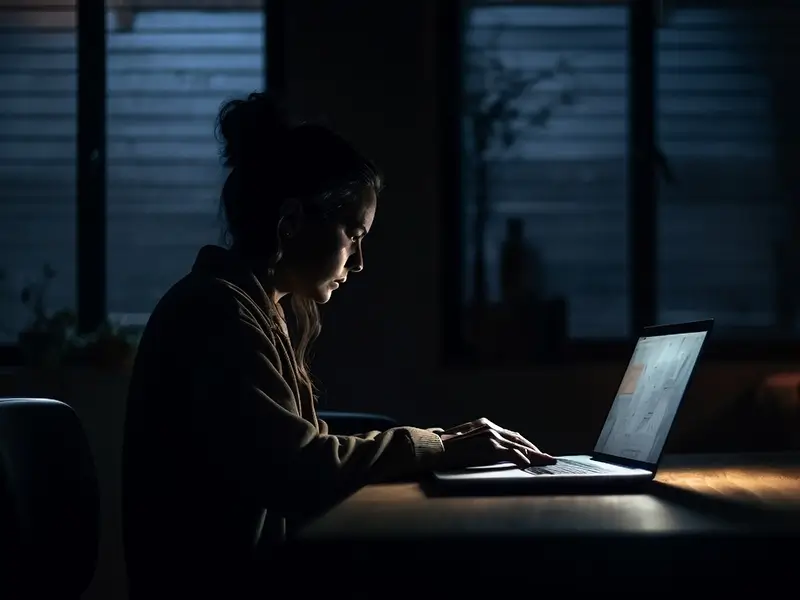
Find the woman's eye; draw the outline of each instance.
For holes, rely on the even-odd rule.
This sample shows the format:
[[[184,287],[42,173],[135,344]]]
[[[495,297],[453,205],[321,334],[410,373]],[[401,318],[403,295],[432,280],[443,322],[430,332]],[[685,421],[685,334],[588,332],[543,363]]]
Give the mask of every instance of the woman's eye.
[[[365,235],[365,231],[360,228],[354,229],[354,233],[348,233],[348,237],[351,242],[355,244],[361,242]]]

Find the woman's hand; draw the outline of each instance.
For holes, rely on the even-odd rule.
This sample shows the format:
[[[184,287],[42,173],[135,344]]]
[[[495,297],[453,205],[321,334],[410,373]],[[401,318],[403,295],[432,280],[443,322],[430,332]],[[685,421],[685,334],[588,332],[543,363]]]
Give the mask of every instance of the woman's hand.
[[[542,452],[533,444],[517,433],[501,428],[487,419],[483,418],[444,431],[440,434],[445,451],[441,456],[437,469],[455,469],[496,464],[503,462],[510,462],[522,467],[553,464],[557,461],[551,456]]]

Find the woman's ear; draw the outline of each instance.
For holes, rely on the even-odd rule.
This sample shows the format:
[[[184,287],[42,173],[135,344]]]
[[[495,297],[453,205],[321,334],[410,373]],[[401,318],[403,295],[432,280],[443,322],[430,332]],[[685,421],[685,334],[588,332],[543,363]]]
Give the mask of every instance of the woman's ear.
[[[303,217],[303,208],[301,203],[296,199],[288,199],[283,202],[280,209],[279,234],[282,237],[293,237],[297,235],[302,227]]]

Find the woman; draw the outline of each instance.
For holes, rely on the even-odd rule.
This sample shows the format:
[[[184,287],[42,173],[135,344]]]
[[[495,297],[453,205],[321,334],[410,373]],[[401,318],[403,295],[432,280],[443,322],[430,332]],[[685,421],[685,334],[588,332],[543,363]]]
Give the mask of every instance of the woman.
[[[218,592],[229,598],[250,588],[260,576],[257,564],[266,548],[283,537],[285,518],[302,522],[366,483],[419,474],[423,471],[511,461],[521,464],[553,462],[522,437],[482,420],[447,431],[403,427],[356,436],[335,436],[316,415],[314,393],[306,362],[310,345],[321,329],[316,304],[325,303],[350,275],[363,270],[363,241],[372,226],[382,181],[375,167],[332,131],[314,124],[290,124],[269,96],[252,93],[247,99],[231,101],[222,107],[217,126],[224,143],[223,156],[230,171],[221,195],[230,247],[202,247],[191,272],[169,291],[154,310],[141,341],[129,391],[124,448],[124,516],[126,555],[132,595],[150,598],[160,595],[191,598]],[[282,303],[289,300],[297,327],[291,340]]]

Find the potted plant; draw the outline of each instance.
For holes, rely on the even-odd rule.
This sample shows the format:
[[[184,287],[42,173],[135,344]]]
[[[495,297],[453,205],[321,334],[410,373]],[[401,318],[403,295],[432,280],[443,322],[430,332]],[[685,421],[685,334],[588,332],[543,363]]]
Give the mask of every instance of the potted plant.
[[[26,367],[45,368],[66,366],[89,367],[113,371],[128,371],[132,365],[138,342],[138,334],[115,325],[107,319],[93,331],[86,333],[79,332],[76,313],[68,308],[49,312],[47,305],[47,293],[58,273],[49,265],[45,263],[39,279],[22,288],[20,299],[31,315],[30,323],[18,334],[18,342]]]
[[[532,74],[505,64],[495,51],[485,48],[469,47],[467,60],[475,82],[465,92],[465,114],[468,125],[475,181],[475,202],[476,212],[473,223],[474,253],[472,264],[473,302],[479,318],[486,309],[487,295],[485,243],[486,231],[491,214],[489,192],[489,165],[491,152],[511,149],[526,131],[546,128],[558,108],[575,102],[574,72],[567,58],[561,58],[552,67],[540,69]],[[560,84],[555,90],[543,89],[542,85],[554,81]]]

